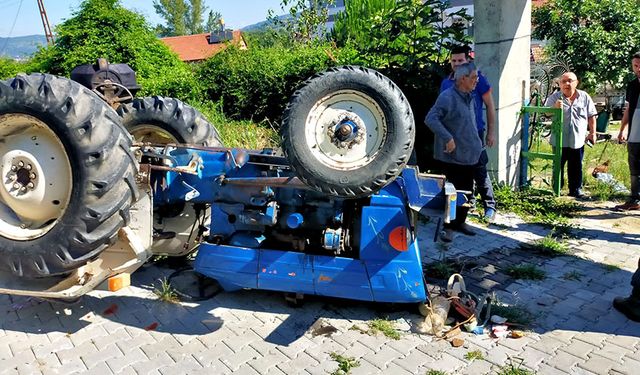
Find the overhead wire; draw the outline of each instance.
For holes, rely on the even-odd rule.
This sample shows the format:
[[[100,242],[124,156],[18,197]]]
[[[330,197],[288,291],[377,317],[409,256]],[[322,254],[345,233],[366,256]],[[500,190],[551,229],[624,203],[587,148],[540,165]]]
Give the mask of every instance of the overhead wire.
[[[2,56],[7,46],[16,24],[21,8],[23,1],[24,0],[20,0],[16,14],[16,15],[13,22],[9,32],[6,38],[3,46],[0,50],[0,56]]]

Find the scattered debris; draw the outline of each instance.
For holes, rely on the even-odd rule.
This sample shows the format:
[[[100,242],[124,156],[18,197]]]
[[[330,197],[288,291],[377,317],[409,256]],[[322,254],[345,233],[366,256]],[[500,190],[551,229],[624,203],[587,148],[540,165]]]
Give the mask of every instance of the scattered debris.
[[[154,331],[159,325],[159,323],[158,322],[154,322],[144,328],[147,331]]]
[[[108,316],[116,313],[118,309],[118,306],[115,304],[113,304],[103,311],[103,315]]]
[[[454,347],[460,347],[464,345],[465,341],[465,340],[461,338],[456,337],[451,340],[451,345]]]
[[[310,328],[312,337],[320,336],[324,336],[331,337],[332,333],[338,332],[338,329],[325,321],[324,319],[318,319]]]

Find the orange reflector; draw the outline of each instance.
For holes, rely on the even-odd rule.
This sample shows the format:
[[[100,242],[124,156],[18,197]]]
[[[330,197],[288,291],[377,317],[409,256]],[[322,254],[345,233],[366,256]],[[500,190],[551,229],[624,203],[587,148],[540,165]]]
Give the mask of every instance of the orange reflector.
[[[408,250],[408,237],[407,228],[402,226],[394,228],[391,232],[389,236],[389,243],[395,250],[404,252]]]
[[[130,274],[128,273],[124,273],[109,278],[108,281],[108,290],[114,292],[119,290],[125,287],[130,286]]]

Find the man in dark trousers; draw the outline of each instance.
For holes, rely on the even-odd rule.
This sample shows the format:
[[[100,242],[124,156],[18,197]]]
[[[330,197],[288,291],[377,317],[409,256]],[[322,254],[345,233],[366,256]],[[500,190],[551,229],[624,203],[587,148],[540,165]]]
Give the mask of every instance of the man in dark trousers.
[[[478,82],[472,93],[473,98],[475,102],[475,117],[477,129],[480,139],[486,141],[484,144],[488,147],[492,147],[495,143],[495,106],[492,97],[492,89],[487,79],[478,70]],[[494,220],[496,212],[496,204],[492,184],[487,171],[488,157],[485,149],[483,149],[480,159],[474,171],[474,179],[476,188],[482,199],[484,211],[484,217],[489,223]],[[456,46],[451,50],[450,63],[452,71],[451,75],[442,81],[440,87],[440,93],[449,88],[455,85],[454,75],[457,67],[470,61],[469,46]],[[483,113],[483,107],[486,107],[486,129]]]
[[[637,109],[639,103],[640,89],[640,52],[636,52],[632,57],[631,63],[633,72],[636,76],[632,81],[628,82],[626,93],[626,105],[621,123],[621,127],[618,136],[619,143],[627,140],[628,157],[628,161],[630,172],[631,195],[628,201],[621,205],[615,207],[619,210],[640,210],[640,113]],[[628,134],[626,137],[624,133],[628,126]]]
[[[545,102],[545,106],[549,107],[562,108],[563,114],[562,145],[555,145],[552,138],[553,147],[561,147],[561,180],[564,181],[564,166],[567,165],[569,196],[577,198],[583,198],[584,194],[582,190],[584,145],[588,141],[596,143],[596,119],[597,113],[594,102],[587,92],[577,89],[579,82],[577,76],[572,72],[566,72],[560,78],[560,91],[551,94]]]
[[[632,291],[630,297],[616,297],[613,302],[613,306],[619,311],[625,315],[629,319],[640,323],[640,258],[638,264],[638,268],[632,277],[631,283],[632,287]]]
[[[438,162],[448,181],[452,183],[459,190],[473,191],[473,186],[475,169],[480,159],[483,149],[483,145],[478,133],[475,121],[475,103],[472,93],[478,81],[478,72],[473,62],[459,65],[454,73],[455,85],[441,93],[425,119],[425,124],[435,133],[434,144],[434,159]],[[469,207],[465,206],[456,206],[456,219],[450,223],[445,225],[445,232],[440,238],[444,241],[449,242],[453,239],[452,229],[467,235],[475,235],[474,230],[465,223]]]

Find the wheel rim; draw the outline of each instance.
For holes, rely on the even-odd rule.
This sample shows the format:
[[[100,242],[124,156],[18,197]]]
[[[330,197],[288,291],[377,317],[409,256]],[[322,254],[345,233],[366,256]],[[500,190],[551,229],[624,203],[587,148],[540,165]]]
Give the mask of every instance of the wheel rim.
[[[0,235],[15,240],[29,240],[37,238],[45,234],[54,227],[68,207],[73,186],[72,169],[64,146],[55,133],[43,122],[32,116],[24,114],[6,114],[0,116],[0,195]]]
[[[156,125],[146,124],[142,124],[131,127],[129,130],[129,132],[137,142],[142,142],[156,144],[160,144],[179,143],[177,138],[175,137],[169,132],[163,129]]]
[[[305,127],[305,139],[307,146],[314,157],[325,166],[339,170],[354,170],[365,166],[373,161],[383,145],[386,137],[387,126],[384,114],[380,106],[369,96],[360,92],[351,90],[341,90],[326,96],[319,100],[311,109],[307,117]]]

